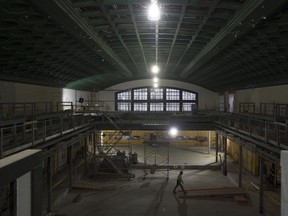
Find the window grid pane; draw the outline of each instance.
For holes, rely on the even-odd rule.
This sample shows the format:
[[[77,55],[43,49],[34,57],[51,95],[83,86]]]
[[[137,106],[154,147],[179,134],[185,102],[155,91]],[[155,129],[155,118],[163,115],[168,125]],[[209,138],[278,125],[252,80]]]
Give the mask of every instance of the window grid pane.
[[[142,88],[144,89],[135,89],[134,92],[134,100],[147,100],[147,88]]]
[[[193,105],[198,105],[196,104],[197,98],[197,93],[192,92],[188,90],[181,89],[167,88],[141,88],[139,89],[133,89],[133,92],[131,90],[127,90],[123,92],[116,93],[116,105],[117,103],[116,110],[119,111],[131,111],[133,106],[133,111],[165,111],[163,110],[170,111],[193,111]],[[134,97],[132,99],[132,92]],[[149,97],[147,96],[149,92]]]
[[[166,111],[180,111],[180,104],[178,103],[166,103]]]
[[[134,111],[147,111],[147,103],[134,103]]]
[[[130,111],[131,109],[131,103],[129,102],[118,102],[117,107],[119,112],[120,111]]]
[[[163,89],[154,88],[150,90],[150,99],[153,100],[163,100]]]
[[[194,103],[183,103],[182,106],[182,111],[191,111],[192,109],[192,104],[196,104]]]
[[[192,93],[193,92],[182,91],[182,100],[196,100],[196,94]]]
[[[150,111],[164,111],[164,108],[163,103],[151,103],[150,106]]]
[[[180,100],[180,90],[175,89],[171,89],[167,88],[166,91],[166,100]]]
[[[131,100],[131,91],[125,91],[127,92],[122,92],[117,94],[117,99],[120,100]]]

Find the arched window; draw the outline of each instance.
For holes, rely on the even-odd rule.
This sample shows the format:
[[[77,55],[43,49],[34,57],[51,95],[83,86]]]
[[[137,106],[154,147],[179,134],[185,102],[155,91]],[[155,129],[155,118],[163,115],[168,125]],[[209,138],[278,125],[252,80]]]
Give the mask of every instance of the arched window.
[[[138,88],[135,88],[115,93],[115,110],[118,111],[192,111],[192,106],[197,107],[198,101],[198,93],[184,89],[167,87],[156,88],[150,87],[142,87]]]

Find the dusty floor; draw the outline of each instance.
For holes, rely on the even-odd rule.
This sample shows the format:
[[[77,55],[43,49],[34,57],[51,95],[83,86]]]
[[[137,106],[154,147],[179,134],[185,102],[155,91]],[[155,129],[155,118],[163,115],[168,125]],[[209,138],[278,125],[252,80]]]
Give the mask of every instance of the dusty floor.
[[[252,180],[251,176],[245,172],[243,175],[243,186],[248,195],[248,202],[240,204],[236,202],[233,196],[212,196],[192,197],[188,196],[196,190],[202,191],[206,189],[218,188],[237,187],[237,166],[233,162],[229,162],[228,167],[228,175],[224,176],[221,170],[186,170],[183,166],[184,170],[183,178],[184,182],[184,187],[187,192],[186,196],[180,191],[173,195],[173,190],[179,170],[181,166],[190,165],[203,165],[210,164],[215,162],[215,152],[211,151],[208,155],[208,148],[196,148],[176,146],[170,148],[170,164],[174,164],[177,169],[168,171],[166,170],[157,170],[153,175],[149,171],[145,172],[140,169],[133,169],[129,171],[136,176],[130,180],[124,179],[103,180],[93,182],[93,190],[81,189],[74,189],[57,199],[53,207],[54,215],[63,216],[90,216],[94,215],[105,216],[113,216],[117,215],[122,216],[180,216],[193,215],[197,216],[216,215],[231,215],[236,216],[251,215],[255,216],[260,215],[258,202],[259,198],[259,192],[255,186],[251,184]],[[264,199],[264,215],[274,216],[280,216],[279,193],[269,193],[266,191]],[[139,154],[139,161],[144,162],[144,155],[138,145],[133,150]],[[154,154],[154,160],[163,159],[163,155]],[[253,179],[257,182],[256,178]]]

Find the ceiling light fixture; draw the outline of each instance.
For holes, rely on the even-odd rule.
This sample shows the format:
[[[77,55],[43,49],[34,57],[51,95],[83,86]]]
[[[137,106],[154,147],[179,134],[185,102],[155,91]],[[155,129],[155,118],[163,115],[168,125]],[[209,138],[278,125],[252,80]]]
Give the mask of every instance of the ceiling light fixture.
[[[153,65],[151,69],[152,73],[157,74],[159,71],[159,67],[157,65]]]
[[[154,88],[158,88],[158,83],[154,83],[153,86]]]
[[[160,9],[157,3],[157,0],[151,0],[151,1],[148,11],[148,20],[153,21],[159,21],[160,19]]]
[[[154,77],[153,80],[154,83],[158,83],[159,79],[156,77]]]

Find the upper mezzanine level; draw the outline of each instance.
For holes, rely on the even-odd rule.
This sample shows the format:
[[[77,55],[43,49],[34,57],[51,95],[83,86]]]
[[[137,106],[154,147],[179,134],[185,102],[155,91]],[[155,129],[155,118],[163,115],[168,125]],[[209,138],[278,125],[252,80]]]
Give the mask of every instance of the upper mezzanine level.
[[[0,104],[0,146],[1,157],[4,157],[15,152],[28,148],[41,146],[50,141],[57,139],[64,140],[88,130],[167,130],[174,125],[180,130],[215,130],[224,131],[227,137],[241,139],[269,149],[277,155],[280,149],[288,149],[288,139],[287,114],[287,110],[283,110],[285,106],[281,105],[281,112],[274,111],[279,115],[270,115],[246,111],[237,114],[214,111],[200,110],[197,112],[135,112],[107,112],[91,110],[91,106],[81,111],[74,109],[73,103],[60,102],[55,104],[49,103],[4,103]],[[279,109],[279,105],[274,105],[275,109]],[[280,116],[281,121],[278,120]]]

